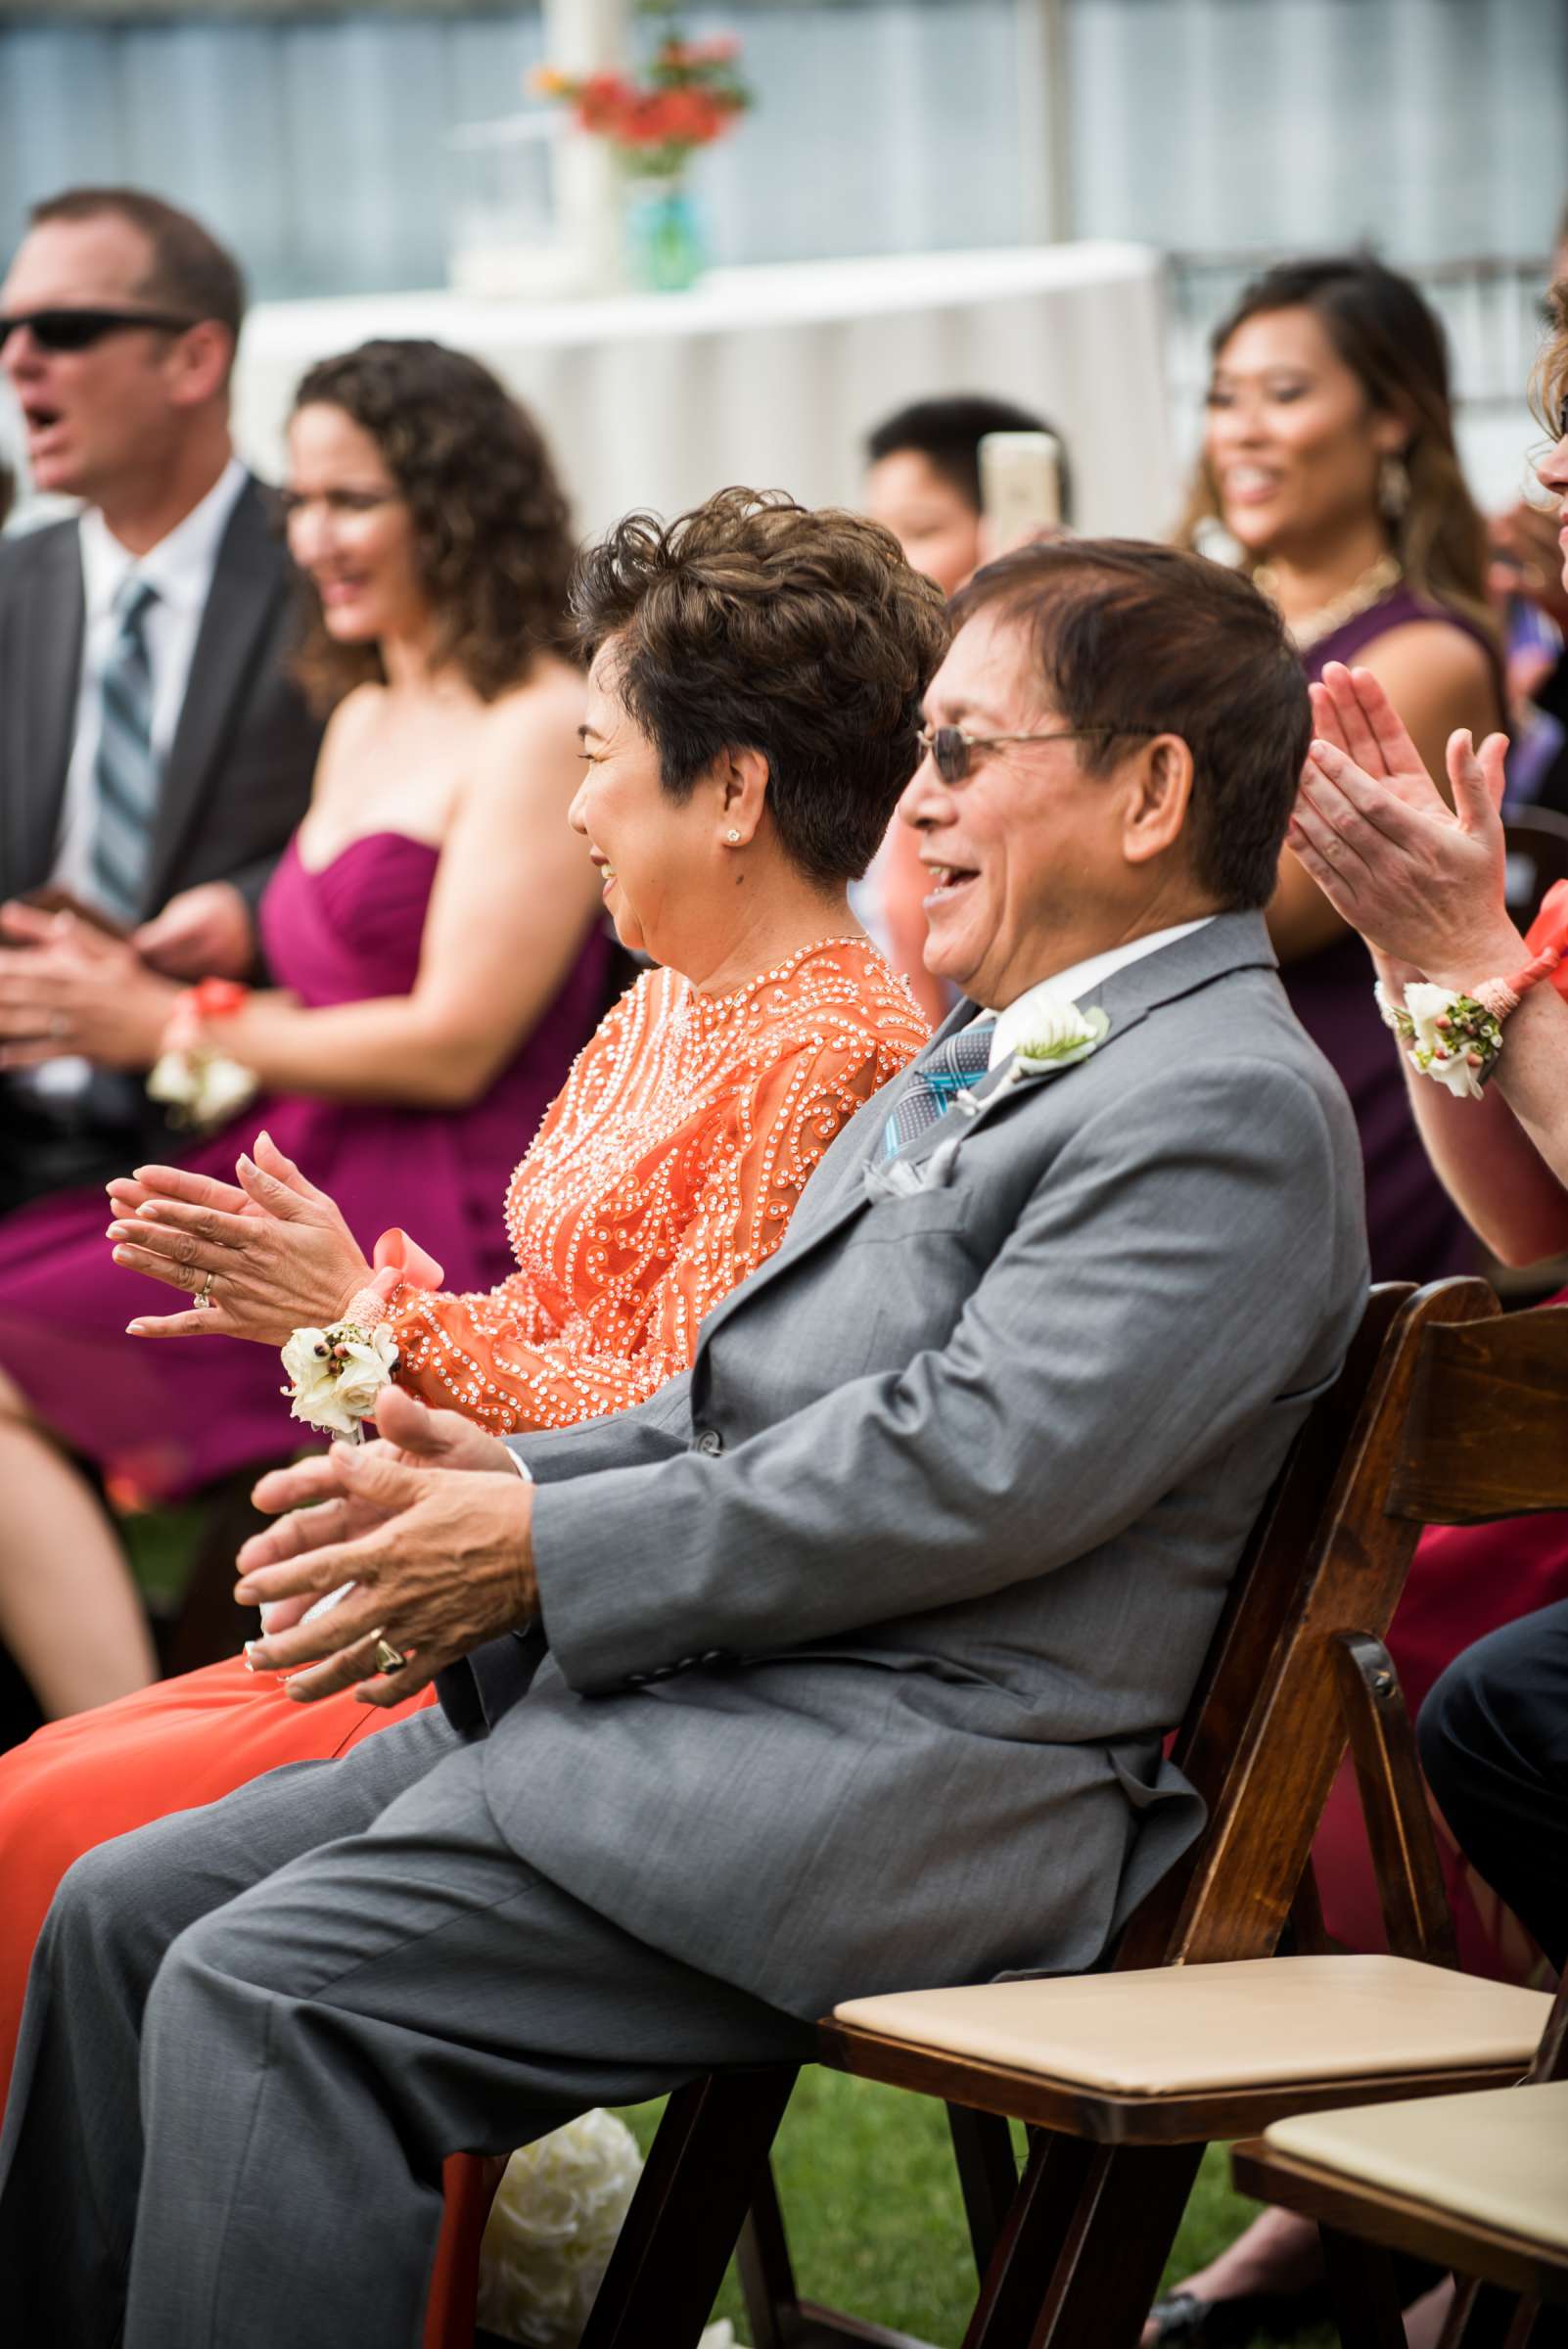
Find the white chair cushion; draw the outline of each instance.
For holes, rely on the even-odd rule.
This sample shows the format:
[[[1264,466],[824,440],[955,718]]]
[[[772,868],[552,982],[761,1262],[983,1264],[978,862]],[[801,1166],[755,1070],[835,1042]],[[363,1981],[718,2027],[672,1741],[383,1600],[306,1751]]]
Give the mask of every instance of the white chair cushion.
[[[1117,2095],[1156,2096],[1269,2084],[1515,2063],[1526,2069],[1547,2021],[1548,1996],[1405,1959],[1357,1956],[1311,1956],[993,1984],[855,1999],[837,2006],[834,2019],[885,2037]]]
[[[1304,2164],[1390,2191],[1568,2255],[1568,2081],[1316,2113],[1276,2123],[1265,2133],[1265,2144]]]

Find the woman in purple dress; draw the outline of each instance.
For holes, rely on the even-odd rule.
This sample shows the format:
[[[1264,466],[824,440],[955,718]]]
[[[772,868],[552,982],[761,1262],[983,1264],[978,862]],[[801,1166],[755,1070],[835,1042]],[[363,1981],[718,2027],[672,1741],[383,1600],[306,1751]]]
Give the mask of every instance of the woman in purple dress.
[[[1290,624],[1312,682],[1332,663],[1353,661],[1380,682],[1432,774],[1445,775],[1449,734],[1466,727],[1478,742],[1503,722],[1501,649],[1486,598],[1487,535],[1455,455],[1443,329],[1411,283],[1362,256],[1279,265],[1256,281],[1216,335],[1202,475],[1186,523],[1189,537],[1218,518]],[[1472,1267],[1467,1226],[1432,1170],[1414,1121],[1400,1057],[1374,1004],[1371,956],[1288,850],[1268,920],[1290,1001],[1349,1091],[1362,1140],[1372,1278],[1424,1281]],[[1290,2332],[1303,2314],[1296,2297],[1322,2274],[1316,2229],[1273,2208],[1150,2312],[1143,2348],[1247,2341],[1265,2324]],[[1470,1635],[1477,1607],[1506,1606],[1507,1574],[1475,1543],[1475,1528],[1425,1535],[1389,1639],[1403,1678],[1422,1690]],[[1353,1783],[1342,1773],[1314,1848],[1314,1866],[1330,1933],[1361,1948],[1369,1863]],[[1511,1578],[1523,1605],[1541,1568],[1527,1545]]]
[[[1183,532],[1190,543],[1221,523],[1257,582],[1280,608],[1314,681],[1328,662],[1353,660],[1378,676],[1433,772],[1443,774],[1446,739],[1458,726],[1481,738],[1504,720],[1499,645],[1487,598],[1488,535],[1464,482],[1455,448],[1443,328],[1411,282],[1362,255],[1280,264],[1256,279],[1216,333],[1202,463]],[[1368,953],[1287,851],[1268,920],[1284,982],[1297,1015],[1342,1079],[1356,1113],[1364,1154],[1372,1278],[1427,1280],[1471,1267],[1465,1226],[1428,1166],[1374,1002]]]
[[[274,986],[225,1006],[222,994],[196,999],[83,924],[8,908],[8,930],[32,942],[4,960],[28,987],[38,1042],[6,1044],[6,1066],[57,1052],[61,1020],[97,1062],[144,1071],[157,1060],[177,1002],[184,1038],[250,1073],[259,1092],[190,1149],[182,1164],[225,1177],[261,1128],[336,1199],[363,1248],[393,1220],[410,1224],[458,1289],[488,1287],[512,1268],[501,1209],[511,1173],[608,1000],[611,946],[597,920],[596,876],[564,819],[576,786],[582,678],[563,648],[571,549],[568,509],[538,432],[484,367],[434,344],[378,342],[313,368],[300,385],[289,432],[289,535],[307,597],[303,674],[333,711],[307,813],[263,900],[260,929]],[[276,1358],[232,1344],[154,1349],[124,1334],[131,1317],[163,1309],[163,1291],[110,1261],[103,1192],[75,1190],[34,1203],[0,1225],[0,1634],[52,1717],[78,1711],[146,1684],[156,1669],[141,1611],[85,1462],[108,1488],[167,1500],[289,1449]]]

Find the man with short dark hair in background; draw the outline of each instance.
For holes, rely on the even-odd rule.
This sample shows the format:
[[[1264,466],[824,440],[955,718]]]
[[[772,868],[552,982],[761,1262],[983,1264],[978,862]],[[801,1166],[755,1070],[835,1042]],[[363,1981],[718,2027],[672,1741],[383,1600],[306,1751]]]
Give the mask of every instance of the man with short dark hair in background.
[[[20,406],[35,487],[83,499],[81,516],[0,544],[0,901],[4,899],[0,1050],[58,1040],[59,1060],[0,1079],[0,1213],[59,1186],[101,1179],[149,1153],[162,1133],[136,1073],[93,1068],[72,1053],[70,1034],[26,998],[28,953],[51,938],[45,914],[15,901],[34,895],[128,931],[147,959],[170,977],[248,976],[256,961],[255,903],[307,799],[320,729],[285,670],[292,621],[291,571],[263,490],[234,454],[229,428],[230,382],[245,300],[236,262],[195,219],[139,190],[76,189],[37,206],[0,292],[0,364]]]

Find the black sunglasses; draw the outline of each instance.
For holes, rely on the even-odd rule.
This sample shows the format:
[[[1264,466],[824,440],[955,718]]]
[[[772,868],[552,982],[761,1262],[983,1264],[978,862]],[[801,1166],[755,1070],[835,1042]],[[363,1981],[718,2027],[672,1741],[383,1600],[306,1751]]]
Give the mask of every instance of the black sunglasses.
[[[1138,727],[1113,727],[1104,725],[1043,732],[1006,733],[984,737],[970,736],[957,726],[923,727],[917,736],[943,780],[952,785],[966,778],[973,754],[1004,745],[1127,736],[1146,737],[1154,730]]]
[[[168,332],[184,332],[199,321],[163,311],[61,307],[0,317],[0,350],[14,330],[27,328],[40,348],[53,352],[77,352],[91,347],[112,333],[141,329]]]

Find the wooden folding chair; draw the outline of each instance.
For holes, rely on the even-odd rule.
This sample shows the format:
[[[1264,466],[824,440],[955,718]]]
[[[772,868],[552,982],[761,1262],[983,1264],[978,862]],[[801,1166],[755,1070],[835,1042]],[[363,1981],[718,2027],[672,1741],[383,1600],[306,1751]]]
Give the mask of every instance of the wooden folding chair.
[[[1375,1827],[1392,1949],[1403,1955],[1452,1959],[1446,1910],[1397,1681],[1380,1640],[1402,1587],[1418,1523],[1385,1518],[1380,1504],[1428,1329],[1497,1315],[1497,1302],[1483,1282],[1449,1281],[1422,1292],[1377,1291],[1337,1386],[1314,1408],[1253,1536],[1175,1754],[1209,1805],[1209,1825],[1186,1861],[1158,1886],[1123,1937],[1118,1968],[1172,1966],[1270,1956],[1307,1882],[1310,1845],[1345,1742],[1347,1712]],[[820,2061],[939,2096],[990,2127],[963,2129],[965,2203],[987,2278],[968,2341],[977,2349],[1029,2340],[1135,2340],[1209,2136],[1247,2129],[1232,2103],[1194,2105],[1188,2142],[1138,2142],[1131,2124],[1075,2087],[1057,2095],[1010,2067],[919,2046],[835,2015],[821,2027]],[[696,2339],[794,2081],[788,2069],[707,2077],[673,2096],[584,2338],[584,2349],[632,2349],[656,2338],[673,2349]],[[774,2199],[762,2184],[742,2251],[756,2349],[848,2341],[898,2344],[902,2336],[797,2298]],[[1004,2133],[1008,2115],[1036,2125],[1021,2187]],[[1519,2050],[1472,2069],[1478,2086],[1514,2076]],[[1535,2008],[1522,2048],[1540,2032]]]
[[[1404,2349],[1405,2333],[1389,2255],[1410,2253],[1472,2280],[1460,2293],[1445,2334],[1445,2349],[1480,2349],[1496,2341],[1530,2349],[1568,2339],[1568,1986],[1564,1982],[1525,2083],[1514,2089],[1336,2111],[1282,2122],[1234,2149],[1231,2166],[1239,2189],[1315,2220],[1322,2233],[1345,2349]]]

